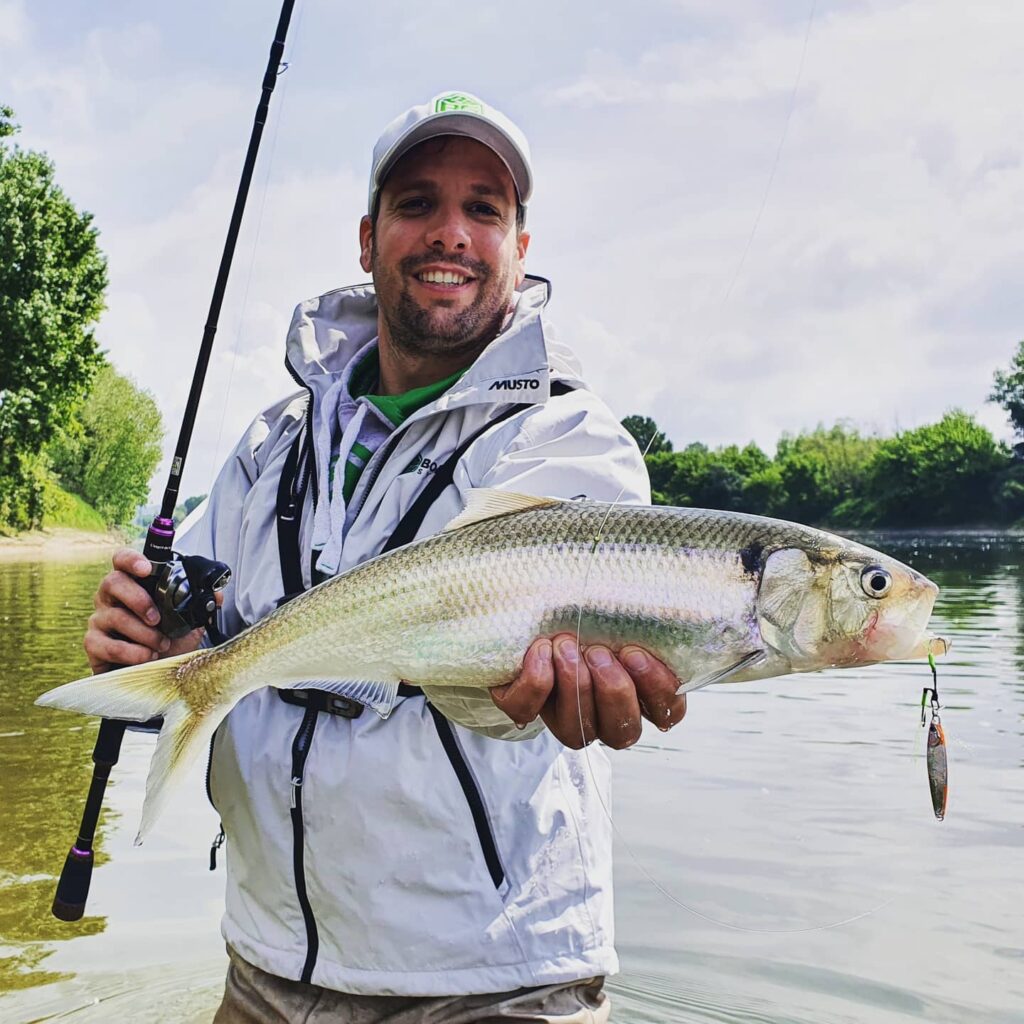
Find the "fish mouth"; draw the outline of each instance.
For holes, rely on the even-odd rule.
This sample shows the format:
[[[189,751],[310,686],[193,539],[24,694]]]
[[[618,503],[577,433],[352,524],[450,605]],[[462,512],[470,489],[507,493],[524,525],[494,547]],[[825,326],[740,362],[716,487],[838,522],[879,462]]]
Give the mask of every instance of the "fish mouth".
[[[908,660],[926,658],[930,656],[939,657],[946,655],[951,647],[951,640],[931,634],[924,634],[912,650],[903,657]]]

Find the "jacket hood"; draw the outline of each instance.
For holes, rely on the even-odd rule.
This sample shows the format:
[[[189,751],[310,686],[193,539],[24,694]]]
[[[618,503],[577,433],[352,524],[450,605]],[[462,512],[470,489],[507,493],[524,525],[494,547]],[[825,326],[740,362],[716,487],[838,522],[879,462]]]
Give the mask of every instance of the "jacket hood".
[[[432,406],[439,410],[480,402],[511,401],[543,402],[549,397],[551,380],[560,380],[573,387],[585,387],[579,363],[572,351],[552,337],[551,325],[547,323],[543,313],[550,296],[551,284],[543,278],[527,276],[509,325],[487,346],[460,380]],[[359,350],[377,336],[377,300],[371,283],[337,289],[299,304],[293,316],[286,344],[286,365],[294,377],[321,398]]]

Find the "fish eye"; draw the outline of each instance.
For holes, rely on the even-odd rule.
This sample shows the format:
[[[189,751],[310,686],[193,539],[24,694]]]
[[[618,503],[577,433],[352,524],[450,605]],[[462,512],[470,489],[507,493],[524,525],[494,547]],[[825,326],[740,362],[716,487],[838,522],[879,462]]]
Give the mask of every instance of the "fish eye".
[[[873,598],[882,598],[889,592],[892,586],[892,578],[889,572],[879,566],[869,566],[861,572],[861,586],[866,595]]]

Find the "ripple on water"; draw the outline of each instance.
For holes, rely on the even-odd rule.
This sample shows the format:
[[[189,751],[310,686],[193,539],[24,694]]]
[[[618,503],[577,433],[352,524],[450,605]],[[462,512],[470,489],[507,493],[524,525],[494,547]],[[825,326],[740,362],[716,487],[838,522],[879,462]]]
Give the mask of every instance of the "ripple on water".
[[[97,973],[64,981],[15,996],[0,997],[0,1017],[8,1024],[33,1024],[52,1021],[70,1021],[76,1024],[116,1024],[134,1022],[149,1024],[209,1024],[223,993],[225,964],[180,966],[159,965],[123,972]]]

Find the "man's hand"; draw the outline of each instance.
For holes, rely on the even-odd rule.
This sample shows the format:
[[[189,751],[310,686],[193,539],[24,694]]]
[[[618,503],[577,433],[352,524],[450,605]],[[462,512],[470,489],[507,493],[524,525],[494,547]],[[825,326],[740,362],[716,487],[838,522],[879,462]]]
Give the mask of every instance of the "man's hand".
[[[83,643],[93,674],[128,665],[140,664],[158,658],[189,652],[198,648],[204,631],[197,629],[176,640],[169,640],[157,627],[161,617],[150,596],[137,580],[152,573],[152,565],[143,555],[131,549],[121,548],[112,557],[113,571],[103,579],[94,597],[95,610],[90,618]],[[218,606],[222,601],[222,594],[216,594]]]
[[[665,731],[681,720],[686,712],[686,695],[675,695],[680,681],[665,665],[638,646],[628,645],[615,656],[606,646],[589,646],[581,659],[574,635],[560,634],[551,639],[538,639],[528,649],[520,675],[510,683],[490,690],[493,702],[523,728],[539,715],[549,730],[564,744],[577,750],[596,739],[615,749],[629,747],[640,738],[643,716]]]

